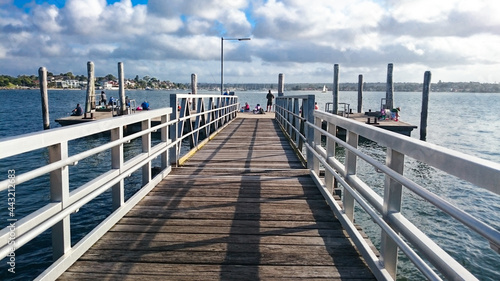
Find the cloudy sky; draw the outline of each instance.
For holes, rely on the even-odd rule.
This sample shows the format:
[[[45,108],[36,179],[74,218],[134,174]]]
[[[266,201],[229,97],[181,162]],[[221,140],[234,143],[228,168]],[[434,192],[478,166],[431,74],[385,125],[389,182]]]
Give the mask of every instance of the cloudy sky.
[[[228,38],[250,37],[250,41],[224,41],[224,80],[228,83],[277,83],[279,73],[285,73],[285,82],[309,82],[332,83],[333,64],[340,64],[340,82],[357,82],[358,75],[363,74],[366,82],[385,82],[388,63],[394,63],[394,82],[422,82],[424,71],[432,71],[432,81],[457,81],[500,82],[500,0],[244,0],[45,0],[0,0],[0,73],[13,76],[37,74],[38,68],[44,66],[54,74],[70,72],[86,75],[87,61],[94,61],[97,76],[117,75],[117,62],[123,62],[126,78],[149,76],[176,82],[189,82],[191,73],[197,73],[199,82],[220,83],[221,37]]]

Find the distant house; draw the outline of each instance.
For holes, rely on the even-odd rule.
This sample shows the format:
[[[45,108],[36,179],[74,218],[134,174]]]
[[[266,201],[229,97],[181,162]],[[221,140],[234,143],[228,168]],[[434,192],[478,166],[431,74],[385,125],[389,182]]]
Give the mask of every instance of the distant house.
[[[126,80],[125,83],[126,88],[135,88],[135,82],[128,80]]]
[[[65,80],[59,79],[55,81],[56,85],[56,87],[65,89],[67,88],[69,88],[74,89],[72,88],[78,89],[86,86],[88,82],[84,81],[72,80]]]
[[[102,81],[101,83],[101,87],[102,89],[111,90],[115,90],[119,89],[119,85],[117,81]]]

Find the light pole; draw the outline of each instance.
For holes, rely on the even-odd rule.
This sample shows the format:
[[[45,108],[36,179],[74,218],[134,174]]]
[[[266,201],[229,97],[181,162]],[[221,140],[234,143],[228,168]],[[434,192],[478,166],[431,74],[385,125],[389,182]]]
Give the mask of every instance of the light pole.
[[[225,38],[221,37],[221,88],[220,86],[221,95],[223,95],[223,89],[224,85],[223,78],[223,41],[226,40],[233,40],[242,41],[251,40],[251,38]]]

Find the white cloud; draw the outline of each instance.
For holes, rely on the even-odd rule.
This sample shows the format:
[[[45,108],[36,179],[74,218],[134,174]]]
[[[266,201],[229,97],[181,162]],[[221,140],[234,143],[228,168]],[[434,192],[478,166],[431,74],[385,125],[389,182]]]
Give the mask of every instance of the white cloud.
[[[312,1],[290,0],[168,0],[150,0],[147,5],[132,5],[131,0],[122,0],[108,6],[105,0],[67,0],[62,8],[47,4],[38,5],[34,2],[28,3],[29,14],[13,6],[11,1],[0,0],[0,74],[17,75],[23,73],[33,73],[43,64],[49,68],[61,68],[59,72],[81,70],[84,75],[87,60],[95,61],[97,71],[102,71],[106,74],[116,72],[116,63],[123,60],[127,70],[134,74],[155,76],[161,79],[176,81],[189,81],[190,74],[196,71],[200,81],[217,80],[220,73],[220,37],[252,37],[251,41],[237,42],[231,41],[224,44],[224,56],[228,82],[232,79],[242,82],[276,82],[278,73],[285,73],[288,82],[327,82],[331,80],[333,64],[340,63],[345,81],[356,81],[358,74],[366,74],[367,80],[384,79],[387,63],[394,63],[400,81],[421,81],[422,71],[437,69],[435,79],[450,80],[454,77],[466,77],[470,80],[496,81],[493,76],[500,66],[500,4],[495,0],[472,1],[468,0],[450,0],[438,1],[422,0],[388,1],[370,0],[316,0]]]
[[[48,6],[44,5],[42,6],[36,6],[33,11],[33,24],[40,30],[44,32],[53,33],[59,33],[62,29],[58,22],[59,12],[58,8],[52,5]]]
[[[64,15],[64,22],[69,28],[69,32],[79,34],[90,34],[94,32],[99,31],[101,24],[101,17],[106,7],[106,0],[88,0],[84,1],[78,0],[67,0],[65,6],[63,9]]]

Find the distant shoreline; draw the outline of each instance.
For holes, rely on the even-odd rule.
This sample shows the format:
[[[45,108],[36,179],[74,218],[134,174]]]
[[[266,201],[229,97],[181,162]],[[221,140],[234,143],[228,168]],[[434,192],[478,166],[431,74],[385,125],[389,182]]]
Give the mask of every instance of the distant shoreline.
[[[460,82],[439,82],[435,83],[431,83],[431,92],[454,92],[477,93],[500,93],[500,83]],[[285,92],[293,92],[316,91],[321,92],[325,86],[328,92],[322,94],[332,94],[332,83],[288,83],[285,87]],[[277,84],[260,84],[256,86],[256,84],[232,84],[227,87],[234,88],[236,92],[247,91],[265,91],[270,90],[276,93],[277,89]],[[398,82],[393,84],[393,88],[395,92],[422,92],[422,83],[412,83]],[[363,85],[363,92],[386,92],[387,88],[386,83],[380,82],[365,82]],[[339,91],[346,92],[358,91],[358,83],[348,83],[339,83]],[[39,90],[38,87],[11,86],[7,87],[0,87],[0,90]],[[48,88],[48,90],[55,91],[85,91],[87,88]],[[185,88],[158,88],[154,91],[177,91],[185,90],[189,91],[191,88],[184,84]],[[204,83],[198,83],[198,90],[202,91],[214,89],[215,85]],[[125,88],[126,91],[148,90],[144,88],[137,89],[133,88]],[[101,90],[108,91],[118,91],[118,89],[95,89],[96,93]]]

